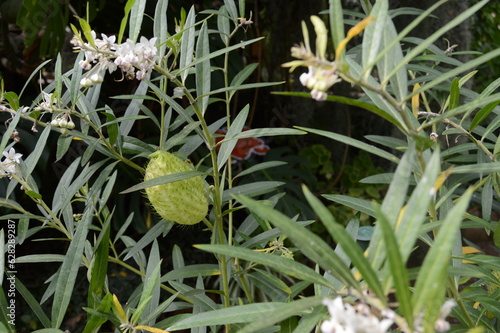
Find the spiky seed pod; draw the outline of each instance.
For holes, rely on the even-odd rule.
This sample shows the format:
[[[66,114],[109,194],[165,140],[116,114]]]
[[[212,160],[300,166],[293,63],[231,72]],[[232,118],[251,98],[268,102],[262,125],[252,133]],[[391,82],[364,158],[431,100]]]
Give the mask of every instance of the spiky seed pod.
[[[204,186],[201,177],[198,176],[179,181],[146,188],[146,194],[150,202],[158,214],[164,219],[185,225],[192,225],[201,221],[206,215],[208,211],[208,203],[204,191]],[[170,153],[162,151],[158,151],[150,155],[150,160],[146,168],[145,177],[145,181],[170,174],[193,170],[186,163],[177,157]]]

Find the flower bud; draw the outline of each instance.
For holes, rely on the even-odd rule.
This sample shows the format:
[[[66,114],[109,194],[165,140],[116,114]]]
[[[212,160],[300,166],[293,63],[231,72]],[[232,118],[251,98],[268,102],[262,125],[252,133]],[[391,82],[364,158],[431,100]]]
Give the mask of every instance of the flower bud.
[[[98,73],[93,74],[90,78],[90,79],[92,82],[97,84],[103,82],[103,76]]]
[[[53,126],[58,127],[59,125],[59,123],[60,119],[56,118],[57,119],[53,119],[50,124]]]
[[[75,127],[75,123],[71,120],[69,120],[67,124],[67,128],[70,129],[74,129]]]
[[[62,118],[61,120],[60,118],[59,125],[59,126],[63,128],[67,128],[68,122],[66,119]]]
[[[89,78],[85,77],[80,81],[80,85],[84,87],[88,87],[92,86],[93,83]]]

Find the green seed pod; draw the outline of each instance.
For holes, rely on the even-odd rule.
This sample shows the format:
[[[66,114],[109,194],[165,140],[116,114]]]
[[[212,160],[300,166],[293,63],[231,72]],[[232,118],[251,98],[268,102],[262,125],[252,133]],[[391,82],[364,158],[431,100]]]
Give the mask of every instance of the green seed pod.
[[[204,186],[201,177],[198,176],[175,182],[149,187],[145,189],[148,199],[158,214],[164,219],[185,225],[192,225],[201,221],[206,215],[208,211],[208,203],[204,191]],[[193,170],[180,159],[172,154],[167,152],[158,151],[150,155],[151,159],[146,168],[145,177],[145,181],[170,174]]]

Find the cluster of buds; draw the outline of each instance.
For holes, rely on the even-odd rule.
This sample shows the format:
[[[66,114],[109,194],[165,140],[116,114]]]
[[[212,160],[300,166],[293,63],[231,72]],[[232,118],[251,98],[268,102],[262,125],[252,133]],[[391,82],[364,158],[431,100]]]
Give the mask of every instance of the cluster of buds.
[[[13,174],[17,173],[18,169],[18,166],[20,162],[20,158],[22,157],[22,154],[18,153],[16,153],[14,148],[10,148],[8,152],[6,151],[3,152],[3,157],[4,157],[2,161],[0,161],[0,178],[7,176],[11,179]]]
[[[91,39],[86,44],[79,34],[75,35],[71,41],[75,49],[83,51],[85,55],[85,59],[80,61],[80,67],[90,72],[81,80],[80,84],[84,87],[89,87],[94,84],[103,82],[103,77],[101,73],[107,70],[110,74],[119,68],[126,79],[136,79],[141,80],[149,78],[152,70],[157,60],[156,37],[149,40],[142,36],[139,43],[135,43],[129,39],[124,43],[116,44],[116,36],[108,36],[101,34],[102,39],[97,38],[95,32],[91,31],[90,35]]]
[[[59,117],[52,120],[50,124],[53,126],[58,127],[69,129],[74,129],[75,127],[75,123],[70,119],[68,120],[64,115],[61,117]]]

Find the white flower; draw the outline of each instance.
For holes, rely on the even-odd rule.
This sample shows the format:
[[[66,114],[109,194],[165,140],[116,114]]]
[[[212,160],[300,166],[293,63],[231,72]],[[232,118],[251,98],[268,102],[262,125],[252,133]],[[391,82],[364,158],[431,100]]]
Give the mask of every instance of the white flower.
[[[17,166],[20,162],[20,158],[22,157],[22,154],[18,153],[16,153],[14,148],[10,148],[9,152],[3,151],[4,160],[0,162],[0,176],[4,176],[8,175],[15,174],[17,170]]]
[[[349,304],[344,304],[341,297],[337,297],[335,300],[327,299],[323,300],[323,304],[326,305],[331,316],[330,320],[324,321],[321,326],[322,333],[385,333],[389,329],[393,322],[393,320],[387,318],[380,320],[374,315],[370,313],[369,308],[365,306],[360,307],[359,311]]]
[[[42,91],[43,100],[36,109],[39,110],[52,112],[57,101],[54,96],[53,93],[47,93],[44,91]]]

